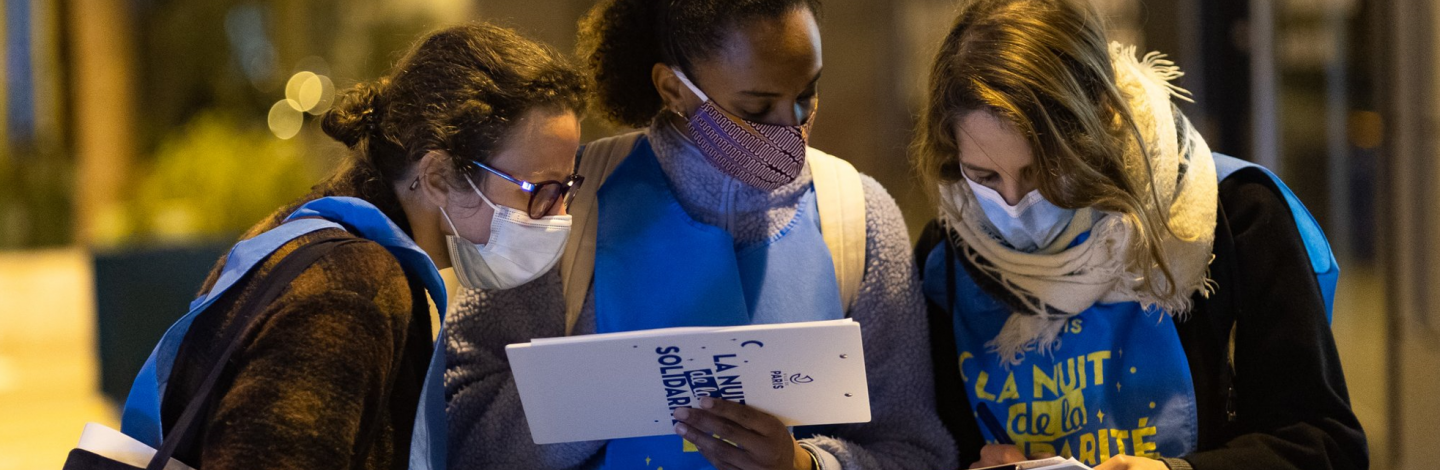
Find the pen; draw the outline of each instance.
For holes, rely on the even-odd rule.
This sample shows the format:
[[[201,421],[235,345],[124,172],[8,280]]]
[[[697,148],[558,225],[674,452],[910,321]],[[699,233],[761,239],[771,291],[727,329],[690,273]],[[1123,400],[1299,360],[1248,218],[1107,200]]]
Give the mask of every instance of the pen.
[[[986,405],[982,404],[977,406],[977,415],[980,421],[990,432],[997,444],[1008,445],[1014,445],[1014,443],[1004,428],[999,422],[996,417]]]

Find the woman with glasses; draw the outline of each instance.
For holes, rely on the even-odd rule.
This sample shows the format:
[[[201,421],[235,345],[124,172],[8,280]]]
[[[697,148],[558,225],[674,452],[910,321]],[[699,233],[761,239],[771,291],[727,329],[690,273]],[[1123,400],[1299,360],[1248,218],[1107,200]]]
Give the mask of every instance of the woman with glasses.
[[[559,161],[526,161],[534,157],[520,154],[518,159],[498,159],[491,163],[528,171],[515,173],[534,175],[538,178],[558,178],[535,182],[520,179],[511,174],[476,160],[465,161],[461,165],[488,183],[489,192],[500,194],[493,200],[486,196],[486,191],[475,185],[476,178],[465,175],[467,184],[493,212],[487,233],[474,239],[487,239],[485,243],[466,243],[453,236],[446,237],[455,273],[464,288],[502,290],[520,286],[542,275],[556,264],[569,232],[570,220],[564,213],[577,187],[584,181],[583,177],[557,165]],[[525,142],[543,142],[545,134],[570,136],[567,132],[578,130],[566,127],[572,122],[552,123],[540,124],[554,128],[543,130],[530,130],[542,135],[530,135],[539,138]],[[462,233],[451,218],[442,212],[453,235]]]
[[[353,86],[321,120],[323,131],[350,149],[343,169],[300,200],[255,226],[209,277],[198,314],[176,324],[137,383],[125,410],[124,432],[156,447],[175,425],[211,371],[207,366],[227,348],[224,332],[249,319],[238,317],[291,255],[325,243],[330,246],[262,309],[213,389],[214,403],[199,416],[199,431],[175,455],[197,469],[340,469],[445,468],[444,343],[431,341],[430,301],[445,315],[446,295],[437,270],[454,266],[463,286],[504,290],[524,283],[547,271],[558,259],[571,225],[564,204],[581,179],[572,174],[585,91],[583,76],[557,53],[503,28],[475,23],[437,31],[422,37],[385,77]]]
[[[587,144],[579,166],[591,185],[576,200],[576,247],[592,246],[589,267],[568,252],[560,270],[525,288],[504,292],[465,292],[448,336],[453,346],[447,375],[453,461],[458,468],[491,469],[899,469],[954,468],[954,450],[934,411],[922,300],[914,274],[906,227],[892,198],[872,179],[850,173],[854,186],[845,194],[865,216],[853,219],[855,252],[832,249],[820,227],[831,217],[816,170],[844,163],[807,145],[817,106],[821,58],[818,0],[607,0],[596,6],[581,24],[581,48],[596,83],[600,110],[611,120],[643,131]],[[839,319],[852,316],[862,327],[872,422],[790,430],[774,417],[739,403],[701,397],[698,407],[677,409],[675,435],[541,446],[532,441],[503,347],[535,338],[685,326],[721,326]],[[855,278],[846,277],[841,257],[856,260]]]

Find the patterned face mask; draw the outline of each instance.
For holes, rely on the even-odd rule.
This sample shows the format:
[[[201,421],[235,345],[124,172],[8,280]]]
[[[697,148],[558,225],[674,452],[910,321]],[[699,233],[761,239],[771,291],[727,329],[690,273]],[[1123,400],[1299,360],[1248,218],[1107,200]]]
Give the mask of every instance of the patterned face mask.
[[[679,79],[698,97],[704,102],[693,115],[688,117],[689,136],[700,151],[714,167],[744,183],[765,191],[772,191],[795,180],[804,166],[807,143],[813,121],[814,109],[807,115],[797,102],[795,107],[797,122],[803,123],[796,126],[773,125],[744,120],[723,110],[694,84],[679,69],[672,69]]]

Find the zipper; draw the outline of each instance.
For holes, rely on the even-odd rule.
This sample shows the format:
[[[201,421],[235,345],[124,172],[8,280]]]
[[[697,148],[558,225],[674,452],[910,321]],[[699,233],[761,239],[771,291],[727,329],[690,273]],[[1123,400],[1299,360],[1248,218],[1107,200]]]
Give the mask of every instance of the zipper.
[[[1227,421],[1231,423],[1236,422],[1237,418],[1236,392],[1233,384],[1228,387],[1226,403],[1226,409]]]

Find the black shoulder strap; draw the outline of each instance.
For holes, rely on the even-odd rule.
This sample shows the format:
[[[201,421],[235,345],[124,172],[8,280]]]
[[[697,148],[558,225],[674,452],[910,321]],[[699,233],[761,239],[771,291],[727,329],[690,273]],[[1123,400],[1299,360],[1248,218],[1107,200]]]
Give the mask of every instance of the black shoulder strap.
[[[572,172],[578,174],[581,167],[582,162],[585,151],[587,145],[583,144],[578,147],[574,161]]]
[[[938,219],[933,219],[927,223],[920,234],[913,254],[916,265],[921,271],[920,273],[923,279],[923,267],[930,254],[938,245],[946,240],[947,236],[946,231],[947,231]]]
[[[1213,251],[1221,263],[1212,264],[1212,279],[1220,286],[1233,286],[1231,291],[1216,290],[1213,294],[1215,308],[1208,309],[1207,315],[1214,315],[1210,322],[1213,334],[1219,335],[1225,360],[1222,384],[1227,392],[1224,398],[1226,417],[1225,426],[1233,426],[1237,419],[1237,411],[1236,370],[1234,366],[1234,339],[1242,312],[1240,300],[1244,294],[1237,291],[1244,288],[1241,282],[1237,282],[1239,269],[1234,236],[1230,228],[1223,204],[1217,204],[1218,219]]]
[[[237,317],[223,332],[220,344],[227,344],[226,349],[208,368],[209,372],[147,466],[147,470],[163,470],[176,450],[193,439],[199,428],[198,422],[201,414],[210,407],[215,398],[214,388],[220,377],[231,367],[230,358],[263,322],[263,313],[286,289],[299,275],[332,250],[347,243],[360,242],[360,239],[335,237],[313,241],[298,248],[285,257],[263,277],[256,279],[258,288],[237,313]]]
[[[935,390],[936,410],[942,422],[949,432],[961,456],[962,462],[972,462],[979,459],[980,450],[985,444],[978,427],[959,368],[959,361],[954,330],[953,308],[956,302],[957,253],[949,230],[935,220],[925,226],[915,250],[916,261],[923,282],[925,263],[936,248],[943,248],[945,284],[945,306],[926,298],[927,312]]]

